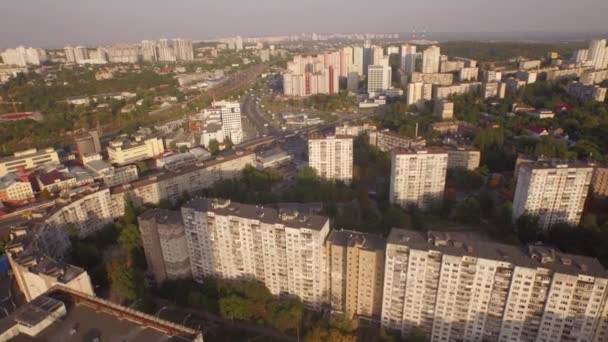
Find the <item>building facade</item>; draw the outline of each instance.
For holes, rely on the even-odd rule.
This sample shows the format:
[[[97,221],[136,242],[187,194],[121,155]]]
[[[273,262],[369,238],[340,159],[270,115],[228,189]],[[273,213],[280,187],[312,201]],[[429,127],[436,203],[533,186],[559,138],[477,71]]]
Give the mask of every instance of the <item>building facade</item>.
[[[403,207],[413,205],[423,209],[427,208],[434,201],[442,199],[445,187],[448,154],[443,150],[436,148],[429,148],[425,150],[421,149],[404,149],[393,151],[392,156],[391,171],[390,194],[389,201]]]
[[[540,226],[545,229],[557,223],[564,223],[575,226],[579,224],[583,211],[585,202],[591,181],[593,170],[592,166],[582,163],[562,163],[558,161],[540,161],[520,164],[518,171],[517,184],[513,204],[513,221],[525,214],[538,217]]]
[[[199,198],[191,201],[182,207],[182,214],[191,261],[193,279],[200,282],[206,277],[217,276],[228,279],[247,279],[263,282],[273,295],[284,295],[297,297],[307,306],[318,309],[327,301],[326,277],[327,273],[327,264],[324,253],[324,243],[329,233],[329,219],[321,216],[307,215],[293,211],[283,211],[267,207],[235,203],[228,200],[206,199]]]
[[[10,157],[0,158],[0,178],[11,172],[17,172],[21,169],[30,170],[45,164],[59,164],[59,158],[57,152],[52,148],[47,148],[42,150],[32,149],[16,152]]]
[[[309,155],[309,166],[314,169],[320,177],[327,179],[341,181],[348,183],[352,182],[353,172],[353,138],[349,136],[336,136],[324,138],[310,139],[308,143]]]

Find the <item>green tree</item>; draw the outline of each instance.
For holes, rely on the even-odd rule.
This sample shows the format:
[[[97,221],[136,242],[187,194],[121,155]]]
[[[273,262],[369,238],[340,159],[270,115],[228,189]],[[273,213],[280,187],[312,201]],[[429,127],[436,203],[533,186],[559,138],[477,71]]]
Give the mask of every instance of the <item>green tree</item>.
[[[224,141],[224,146],[226,150],[232,149],[234,145],[230,137],[226,137]]]
[[[107,265],[107,269],[112,291],[124,299],[132,301],[136,299],[141,295],[143,288],[143,273],[139,270],[123,260],[116,260]]]
[[[208,149],[213,155],[217,155],[220,151],[219,144],[217,140],[216,139],[212,139],[209,143]]]
[[[139,160],[135,162],[139,174],[145,174],[149,169],[148,165],[145,161],[141,160]]]
[[[131,254],[134,250],[142,248],[142,243],[140,234],[139,230],[137,226],[133,224],[127,224],[122,227],[119,236],[118,241],[122,249]]]
[[[237,295],[230,295],[226,297],[219,300],[220,313],[222,317],[226,319],[237,320],[250,320],[253,316],[249,308],[249,304],[247,300]]]
[[[49,200],[51,197],[51,193],[47,190],[49,189],[45,189],[40,192],[39,197],[40,200],[43,201]]]
[[[519,238],[522,243],[530,243],[538,241],[541,237],[542,233],[539,223],[539,218],[534,216],[528,215],[521,215],[516,221],[517,234]]]
[[[457,205],[455,209],[455,216],[458,221],[463,223],[472,224],[478,224],[480,220],[481,215],[481,211],[480,204],[477,198],[470,196],[472,197],[468,197]]]

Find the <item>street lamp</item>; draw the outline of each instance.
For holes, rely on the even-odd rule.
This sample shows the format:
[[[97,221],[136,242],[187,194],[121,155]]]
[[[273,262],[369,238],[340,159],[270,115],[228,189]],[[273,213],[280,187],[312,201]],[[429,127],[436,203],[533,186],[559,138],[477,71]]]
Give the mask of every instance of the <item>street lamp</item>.
[[[161,312],[165,309],[169,308],[169,306],[164,306],[162,307],[156,312],[154,316],[156,316],[160,318],[160,316],[159,316]]]

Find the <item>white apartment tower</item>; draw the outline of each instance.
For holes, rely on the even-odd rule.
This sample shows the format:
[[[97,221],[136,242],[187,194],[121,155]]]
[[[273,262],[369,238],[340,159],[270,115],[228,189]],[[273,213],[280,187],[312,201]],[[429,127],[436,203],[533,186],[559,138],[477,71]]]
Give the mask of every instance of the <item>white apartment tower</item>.
[[[431,342],[451,341],[543,342],[558,341],[606,341],[606,297],[608,293],[608,275],[596,259],[560,253],[544,246],[520,247],[492,242],[474,233],[417,232],[394,228],[387,240],[383,298],[382,325],[407,335],[414,329],[421,330]]]
[[[353,60],[353,48],[351,47],[344,47],[340,52],[340,77],[344,77],[345,79],[348,75],[350,69],[351,71]]]
[[[606,63],[608,62],[607,56],[608,54],[608,50],[606,46],[606,39],[601,39],[599,40],[592,40],[589,45],[587,60],[592,64],[595,69],[605,69],[608,67]]]
[[[364,58],[364,49],[360,46],[355,46],[353,49],[353,62],[351,71],[358,72],[359,76],[363,76]]]
[[[194,55],[192,41],[184,39],[175,39],[173,42],[173,46],[176,60],[180,60],[189,61],[194,60]]]
[[[416,46],[407,44],[401,47],[401,67],[407,75],[411,75],[415,70],[415,64],[417,56],[416,51]]]
[[[242,122],[241,117],[240,104],[239,102],[221,101],[216,101],[212,103],[212,110],[216,110],[220,115],[222,128],[226,137],[229,137],[234,144],[241,144],[243,137]]]
[[[557,223],[565,223],[575,226],[579,224],[593,173],[593,167],[587,164],[579,163],[561,163],[557,161],[540,161],[521,164],[519,168],[516,189],[513,204],[513,221],[525,214],[538,217],[540,226],[545,229]]]
[[[214,276],[230,279],[249,279],[263,282],[273,295],[285,295],[298,297],[308,306],[318,310],[327,300],[327,263],[324,252],[324,243],[329,233],[329,218],[304,214],[294,211],[283,211],[267,207],[235,203],[227,200],[197,198],[182,206],[182,217],[185,229],[193,276],[196,281],[202,282],[205,277]]]
[[[425,73],[438,73],[440,64],[440,48],[437,46],[431,46],[423,51],[423,55],[422,72]]]
[[[437,148],[429,148],[424,150],[404,149],[393,151],[392,155],[391,172],[390,193],[389,202],[405,207],[414,205],[422,209],[426,208],[435,200],[442,199],[444,192],[447,168],[448,155],[445,150]]]
[[[309,166],[316,170],[317,174],[322,178],[350,183],[353,176],[353,138],[349,136],[333,136],[333,137],[310,139],[308,143],[309,153]]]

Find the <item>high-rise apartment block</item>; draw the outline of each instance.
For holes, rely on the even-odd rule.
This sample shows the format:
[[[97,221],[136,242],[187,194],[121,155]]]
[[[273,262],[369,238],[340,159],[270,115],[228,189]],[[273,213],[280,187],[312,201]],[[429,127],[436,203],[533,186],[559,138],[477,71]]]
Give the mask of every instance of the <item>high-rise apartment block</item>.
[[[551,161],[539,161],[520,164],[518,169],[517,184],[513,204],[513,216],[514,220],[525,214],[538,217],[540,226],[545,229],[557,223],[564,223],[576,226],[580,221],[583,211],[585,202],[591,181],[593,170],[592,166],[583,163]]]
[[[595,69],[606,69],[608,66],[608,49],[606,46],[606,39],[599,39],[590,41],[587,59],[592,65]]]
[[[607,92],[607,88],[591,84],[587,85],[576,81],[569,81],[567,88],[567,93],[571,96],[576,98],[582,101],[586,101],[591,100],[599,102],[604,102]]]
[[[446,150],[435,148],[428,148],[426,149],[405,149],[393,151],[392,156],[391,171],[390,194],[389,200],[392,203],[405,207],[413,205],[425,210],[434,201],[442,199],[444,194],[448,157]]]
[[[331,307],[333,311],[343,313],[348,317],[356,316],[376,320],[380,318],[382,303],[382,291],[384,275],[384,269],[385,239],[380,236],[347,230],[333,230],[328,237],[326,244],[326,252],[329,265],[329,290]]]
[[[203,281],[204,277],[215,276],[230,279],[250,279],[259,281],[265,284],[272,294],[294,296],[300,298],[307,306],[318,309],[327,301],[327,291],[326,287],[327,265],[324,252],[324,243],[329,233],[329,218],[313,215],[305,215],[296,211],[283,211],[267,207],[235,203],[228,200],[204,199],[199,198],[191,201],[182,207],[182,213],[193,276],[196,281]]]
[[[406,335],[416,330],[423,332],[431,342],[450,341],[604,341],[607,335],[606,298],[608,291],[608,274],[596,259],[560,253],[553,249],[541,246],[519,247],[492,242],[472,233],[417,232],[393,228],[387,240],[382,317],[382,326],[399,331]]]
[[[439,73],[440,57],[440,48],[437,46],[431,46],[424,50],[422,59],[423,60],[422,67],[422,73]]]
[[[283,85],[284,95],[291,96],[304,97],[317,94],[326,94],[330,95],[337,94],[339,90],[340,62],[340,52],[328,53],[314,57],[310,56],[295,56],[292,61],[288,63],[287,67],[288,71],[283,74]]]
[[[181,39],[174,39],[173,46],[175,53],[176,60],[190,61],[194,59],[193,46],[191,40]]]
[[[0,56],[5,64],[9,65],[25,67],[28,65],[33,65],[38,66],[47,61],[47,55],[45,50],[30,47],[26,49],[24,46],[20,46],[14,49],[8,49],[1,53],[0,52]]]
[[[427,84],[420,82],[414,83],[408,83],[407,86],[406,103],[409,105],[416,105],[420,106],[426,101],[431,101],[433,94],[433,84]]]
[[[406,74],[411,75],[415,71],[416,59],[417,59],[416,46],[414,45],[410,45],[406,44],[401,47],[401,67],[405,72]]]
[[[448,169],[459,168],[464,168],[472,171],[480,167],[480,158],[481,154],[479,150],[467,147],[455,147],[447,150],[448,156],[447,167]]]
[[[353,138],[349,136],[334,136],[325,138],[316,138],[310,139],[308,143],[309,157],[309,166],[316,170],[317,174],[322,178],[350,183],[353,176]]]
[[[598,164],[600,165],[595,165],[593,174],[592,179],[591,188],[591,192],[595,198],[608,198],[608,165],[604,164]]]
[[[191,277],[191,269],[184,227],[182,223],[182,218],[179,212],[160,209],[152,209],[145,212],[138,217],[139,228],[147,264],[147,269],[150,274],[156,283],[160,284],[166,280],[173,280],[187,278]]]

